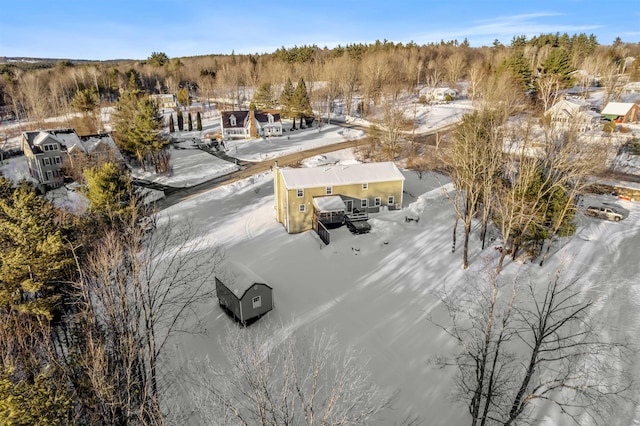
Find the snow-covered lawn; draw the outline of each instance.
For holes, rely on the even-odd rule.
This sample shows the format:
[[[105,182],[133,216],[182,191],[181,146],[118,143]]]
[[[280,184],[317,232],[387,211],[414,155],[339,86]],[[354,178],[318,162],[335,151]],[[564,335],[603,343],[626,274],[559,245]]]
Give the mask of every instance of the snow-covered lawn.
[[[372,233],[352,236],[344,227],[331,231],[331,245],[325,246],[313,231],[290,236],[274,218],[272,172],[215,189],[169,208],[161,213],[160,228],[167,221],[189,221],[205,247],[223,246],[228,258],[248,266],[274,288],[275,309],[251,327],[262,329],[274,326],[279,340],[290,333],[323,329],[336,333],[343,345],[354,344],[366,359],[376,382],[385,389],[400,391],[397,403],[378,424],[387,425],[401,421],[408,414],[417,415],[428,425],[466,424],[468,420],[464,407],[457,406],[450,400],[454,370],[441,370],[430,363],[435,355],[444,355],[453,348],[451,340],[426,319],[430,316],[445,322],[445,311],[434,293],[444,285],[453,288],[479,275],[487,262],[495,262],[500,253],[490,247],[480,252],[476,229],[471,243],[469,271],[462,270],[461,252],[451,253],[451,233],[455,213],[442,191],[450,188],[444,177],[431,175],[420,180],[415,173],[406,171],[405,199],[402,211],[389,211],[371,215]],[[542,281],[563,262],[567,263],[566,277],[578,277],[586,297],[597,295],[599,308],[607,323],[605,332],[628,337],[637,342],[637,330],[640,325],[640,264],[636,256],[640,230],[640,208],[637,203],[618,200],[611,196],[586,198],[585,205],[601,202],[616,203],[628,211],[630,216],[618,223],[602,221],[579,214],[577,234],[556,244],[553,256],[542,268],[532,263],[507,263],[504,276],[524,275]],[[219,344],[231,320],[214,301],[200,314],[208,334],[201,336],[179,336],[175,342],[174,366],[183,365],[188,359],[210,357],[215,363],[221,356]],[[306,165],[355,161],[349,149],[309,160]],[[630,407],[609,424],[630,425],[633,420],[635,407]],[[571,423],[558,421],[557,413],[551,411],[541,416],[540,423],[567,425]],[[405,216],[420,217],[418,222],[405,222]]]

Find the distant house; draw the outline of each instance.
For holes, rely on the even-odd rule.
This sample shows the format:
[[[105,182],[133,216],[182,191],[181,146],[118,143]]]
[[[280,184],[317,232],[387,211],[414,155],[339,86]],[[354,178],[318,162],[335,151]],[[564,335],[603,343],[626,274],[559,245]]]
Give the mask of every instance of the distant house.
[[[247,325],[255,321],[273,309],[273,289],[263,280],[251,270],[244,266],[233,262],[227,262],[222,269],[222,272],[215,277],[216,291],[220,306],[230,315],[243,325]]]
[[[324,224],[341,223],[343,215],[356,212],[371,213],[377,212],[383,207],[391,210],[400,209],[402,204],[404,177],[393,162],[382,162],[344,165],[333,165],[309,168],[283,168],[275,167],[274,180],[275,204],[276,219],[283,224],[288,233],[297,233],[315,229],[318,221]]]
[[[282,126],[279,111],[253,110],[246,111],[240,110],[238,111],[223,111],[220,116],[222,133],[223,140],[232,139],[246,139],[259,137],[282,136]]]
[[[640,106],[634,103],[609,102],[601,112],[602,119],[618,123],[625,123],[636,122],[638,119],[638,115],[640,111]]]
[[[419,92],[419,96],[424,98],[428,101],[432,101],[443,102],[457,99],[459,95],[457,90],[447,87],[424,87]]]
[[[591,109],[591,105],[581,100],[572,98],[563,98],[557,102],[547,110],[545,114],[550,117],[552,123],[560,127],[571,127],[583,132],[596,129],[600,120],[600,115]]]
[[[174,108],[178,107],[178,104],[176,95],[170,94],[153,94],[149,97],[155,101],[158,107],[163,109],[168,108]]]
[[[31,176],[38,180],[41,185],[48,188],[55,188],[61,186],[63,182],[62,166],[67,160],[72,164],[79,161],[86,165],[95,164],[108,160],[121,161],[122,157],[112,137],[108,134],[101,134],[78,137],[74,129],[63,128],[58,129],[30,131],[22,133],[22,149],[26,157]]]
[[[622,89],[623,93],[630,94],[640,94],[640,82],[628,82]]]

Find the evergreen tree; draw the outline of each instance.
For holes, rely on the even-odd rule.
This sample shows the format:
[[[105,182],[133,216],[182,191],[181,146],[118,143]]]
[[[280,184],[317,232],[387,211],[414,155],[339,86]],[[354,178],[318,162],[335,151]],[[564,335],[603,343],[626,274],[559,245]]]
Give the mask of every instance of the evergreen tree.
[[[196,128],[198,131],[202,131],[203,130],[202,121],[201,115],[199,111],[198,111],[196,115]]]
[[[56,224],[57,214],[55,208],[47,201],[37,196],[34,190],[26,186],[20,186],[7,198],[0,199],[0,270],[0,310],[5,314],[28,314],[41,319],[52,320],[60,308],[65,287],[62,283],[67,282],[73,262],[66,242],[67,234]]]
[[[160,137],[160,133],[163,128],[163,118],[159,111],[157,104],[142,92],[138,91],[124,92],[118,101],[114,115],[114,119],[116,131],[116,138],[120,148],[126,153],[136,158],[144,169],[146,156],[150,154],[154,155],[166,146],[166,141]]]
[[[558,76],[563,83],[565,87],[570,87],[572,83],[572,78],[571,73],[576,69],[572,66],[570,57],[566,50],[562,48],[556,48],[551,50],[549,54],[542,63],[539,71],[543,74],[554,74]]]
[[[184,120],[182,110],[178,110],[177,115],[178,129],[179,131],[183,131],[184,129]]]
[[[529,62],[525,56],[522,49],[516,49],[514,53],[503,63],[502,67],[508,69],[512,76],[517,80],[521,82],[524,91],[531,90],[533,89],[533,73],[529,64]]]
[[[152,53],[148,58],[146,62],[150,65],[160,67],[168,63],[169,59],[167,55],[163,52],[152,52]]]
[[[193,123],[191,113],[188,113],[188,131],[192,131],[193,129]]]
[[[96,216],[103,218],[108,218],[112,219],[126,215],[130,208],[130,203],[132,199],[132,191],[131,180],[128,171],[123,167],[111,162],[107,162],[99,166],[85,170],[84,174],[86,186],[83,192],[89,202],[89,211]]]
[[[304,125],[303,120],[307,117],[313,116],[313,112],[311,108],[309,96],[303,78],[301,77],[298,82],[290,102],[290,109],[291,113],[294,117],[297,116],[300,118],[300,125],[301,129]]]
[[[279,100],[283,116],[289,117],[291,112],[291,107],[290,107],[294,91],[293,85],[290,79],[287,78],[282,92]]]
[[[274,96],[272,87],[270,83],[266,82],[261,84],[258,88],[254,96],[254,100],[253,101],[258,109],[266,109],[273,108],[274,104]]]
[[[178,102],[183,106],[189,106],[190,104],[190,99],[188,91],[186,87],[182,87],[178,92],[177,97]]]
[[[169,120],[169,131],[170,133],[174,133],[175,131],[175,126],[173,116],[173,114],[171,114]]]

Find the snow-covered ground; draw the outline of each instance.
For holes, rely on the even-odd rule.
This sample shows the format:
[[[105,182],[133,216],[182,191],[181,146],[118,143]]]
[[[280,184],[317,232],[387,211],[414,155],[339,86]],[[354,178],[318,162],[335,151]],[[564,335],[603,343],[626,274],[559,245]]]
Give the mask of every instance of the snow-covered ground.
[[[324,329],[335,333],[344,345],[353,344],[369,362],[374,379],[383,388],[400,392],[393,410],[388,410],[378,424],[391,425],[410,415],[419,416],[425,425],[468,424],[467,410],[451,401],[454,370],[442,370],[430,364],[434,356],[445,354],[454,348],[449,338],[426,319],[431,316],[444,322],[444,310],[434,293],[445,284],[451,288],[479,274],[487,262],[494,262],[499,253],[490,247],[480,252],[476,226],[470,247],[470,269],[463,271],[460,251],[451,254],[451,230],[455,214],[443,192],[449,189],[447,180],[441,176],[429,175],[419,179],[415,173],[406,171],[405,196],[402,210],[371,215],[372,232],[364,235],[352,235],[344,227],[331,231],[331,245],[325,246],[313,232],[291,235],[275,220],[272,173],[268,172],[212,190],[161,211],[158,225],[161,230],[169,222],[189,222],[206,251],[222,245],[228,258],[242,263],[267,280],[274,289],[275,309],[251,327],[261,329],[274,328],[279,336],[300,331]],[[504,276],[524,275],[541,281],[565,261],[567,278],[579,277],[586,294],[598,294],[598,306],[606,321],[605,331],[628,337],[637,342],[640,323],[640,266],[636,255],[640,238],[640,207],[638,203],[603,196],[585,199],[585,205],[606,202],[615,203],[628,211],[628,217],[617,224],[577,215],[577,234],[557,243],[552,258],[541,268],[535,264],[507,263]],[[228,154],[247,162],[270,159],[320,144],[331,144],[359,136],[357,131],[323,125],[319,132],[317,128],[289,132],[289,137],[261,140],[228,142]],[[193,138],[199,139],[209,132],[220,131],[215,117],[205,117],[203,132],[182,132],[177,135],[185,140],[172,154],[173,176],[141,176],[175,186],[190,186],[216,176],[232,165],[202,151],[193,149]],[[179,335],[171,345],[174,352],[171,362],[176,369],[184,366],[189,359],[209,357],[214,363],[221,360],[220,342],[232,321],[214,301],[199,314],[207,331],[206,335]],[[451,115],[462,114],[467,106],[456,108],[454,104],[427,106],[417,114],[421,131],[449,124]],[[356,161],[350,149],[306,160],[305,166]],[[640,425],[640,409],[629,406],[611,419],[610,425]],[[2,165],[2,172],[18,176],[25,171],[23,162],[17,157]],[[570,425],[553,411],[541,414],[539,424]],[[60,195],[59,199],[76,206],[80,201]],[[420,217],[418,222],[405,222],[405,216]],[[640,367],[630,367],[630,374],[637,374]]]
[[[217,244],[223,247],[228,259],[243,263],[266,280],[274,289],[275,309],[251,327],[262,329],[275,326],[277,335],[322,329],[336,333],[343,345],[354,344],[367,359],[375,381],[385,389],[401,391],[395,406],[378,424],[390,425],[412,413],[430,425],[466,424],[468,419],[465,409],[451,402],[454,370],[441,370],[430,363],[434,356],[445,354],[453,348],[451,340],[426,319],[430,316],[444,320],[444,309],[435,294],[443,285],[453,288],[481,273],[486,262],[495,262],[500,253],[492,248],[480,251],[477,235],[472,238],[469,271],[461,269],[461,252],[451,253],[451,229],[454,219],[453,210],[442,191],[450,188],[443,177],[432,175],[419,179],[415,173],[406,171],[405,197],[402,210],[382,212],[371,216],[372,232],[364,235],[352,235],[344,227],[331,231],[331,245],[325,246],[313,231],[290,236],[274,218],[272,173],[268,172],[253,178],[215,189],[169,208],[161,213],[160,228],[167,221],[189,221],[204,246],[211,249]],[[585,203],[608,202],[618,204],[629,212],[626,219],[618,223],[602,221],[579,214],[577,234],[556,244],[553,256],[542,268],[532,263],[507,263],[505,276],[524,275],[541,281],[556,269],[561,262],[566,262],[566,278],[579,277],[586,295],[596,293],[599,298],[598,306],[607,323],[607,331],[637,340],[637,330],[640,325],[640,265],[635,254],[640,236],[640,205],[605,196],[585,199]],[[232,320],[214,302],[200,315],[208,334],[200,336],[187,335],[176,338],[175,368],[190,359],[209,357],[215,363],[221,355],[219,344]],[[309,160],[308,165],[355,161],[349,149]],[[614,425],[633,425],[635,407],[630,407],[608,424]],[[568,425],[572,423],[558,420],[557,413],[549,412],[539,418],[549,424]],[[421,218],[418,222],[405,222],[408,215]]]

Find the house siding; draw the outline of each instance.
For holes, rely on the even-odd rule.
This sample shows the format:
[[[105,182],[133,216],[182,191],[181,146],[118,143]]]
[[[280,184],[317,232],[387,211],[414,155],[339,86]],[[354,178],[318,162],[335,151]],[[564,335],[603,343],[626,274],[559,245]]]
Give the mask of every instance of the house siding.
[[[244,324],[249,321],[265,314],[273,309],[272,288],[265,284],[261,283],[255,283],[240,296],[240,299],[216,277],[215,279],[217,296],[219,300],[219,304],[230,312],[236,319]],[[261,307],[253,308],[253,298],[257,296],[261,296]]]
[[[276,215],[278,221],[284,224],[288,224],[287,229],[289,233],[297,233],[307,231],[312,229],[314,211],[313,198],[326,196],[326,187],[304,188],[304,197],[298,198],[297,189],[285,189],[281,177],[277,177],[275,182],[277,197]],[[354,201],[354,209],[373,213],[379,211],[380,207],[374,206],[375,197],[381,197],[381,206],[386,206],[390,209],[395,209],[397,204],[402,204],[403,181],[390,181],[386,182],[369,183],[368,189],[362,190],[362,183],[348,185],[332,186],[332,195],[340,195],[344,198],[356,200],[368,199],[368,207],[364,209]],[[387,202],[390,196],[394,196],[394,205],[388,207]],[[300,204],[305,204],[305,212],[300,212]],[[288,218],[283,217],[288,211]]]

